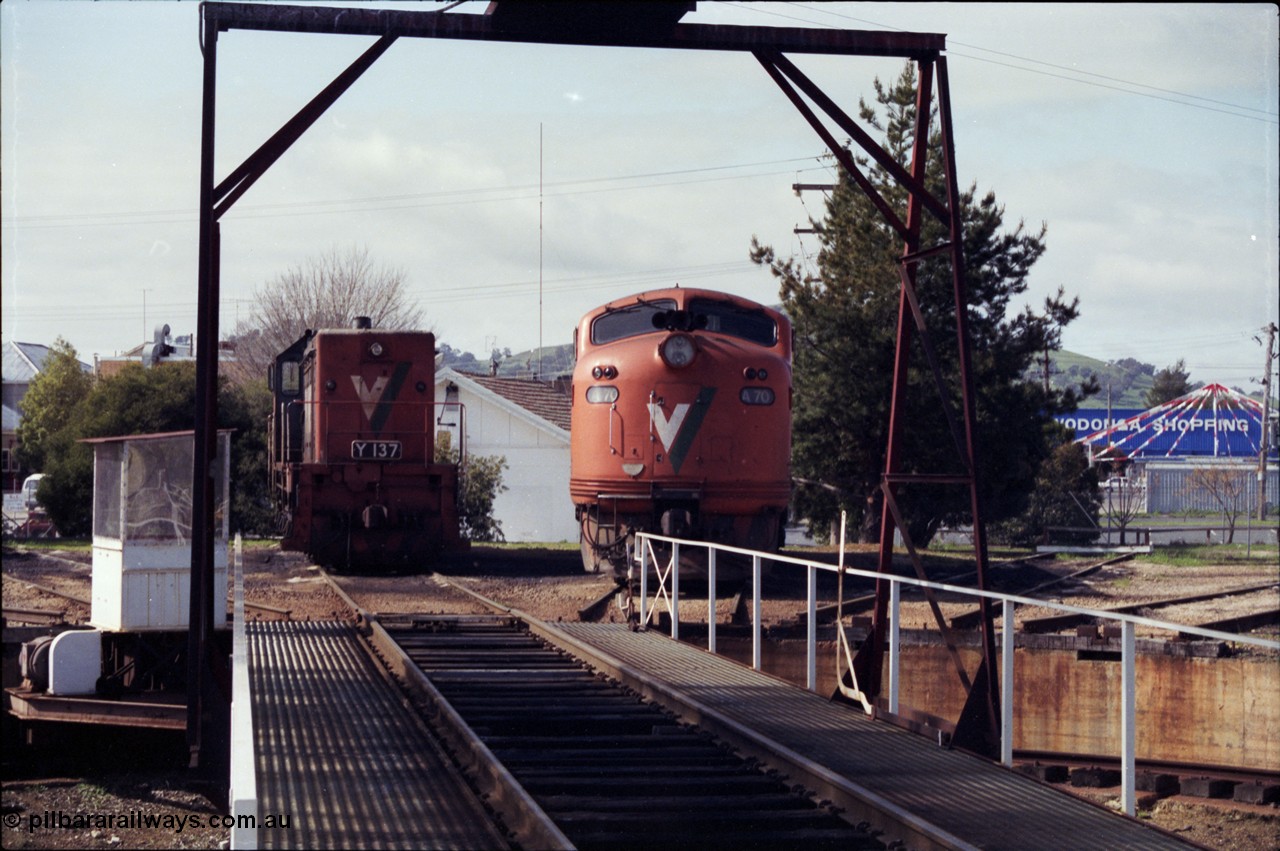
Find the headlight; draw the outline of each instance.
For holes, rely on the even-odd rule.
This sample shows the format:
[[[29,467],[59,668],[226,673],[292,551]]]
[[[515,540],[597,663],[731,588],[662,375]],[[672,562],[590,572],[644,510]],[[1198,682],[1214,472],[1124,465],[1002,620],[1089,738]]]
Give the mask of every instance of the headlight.
[[[682,368],[688,366],[692,361],[696,353],[696,347],[692,338],[685,335],[672,335],[665,339],[659,346],[659,353],[663,361],[671,368]]]
[[[383,345],[379,342],[373,342],[369,347],[370,354],[374,357],[378,357],[382,356],[384,349]]]

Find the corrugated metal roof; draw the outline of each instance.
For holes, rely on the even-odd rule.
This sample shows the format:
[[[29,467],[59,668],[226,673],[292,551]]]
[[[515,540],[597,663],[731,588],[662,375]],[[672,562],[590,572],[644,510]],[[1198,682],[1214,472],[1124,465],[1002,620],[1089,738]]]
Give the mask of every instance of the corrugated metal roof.
[[[44,367],[45,361],[52,351],[51,347],[39,344],[16,342],[6,342],[3,347],[3,358],[2,362],[3,378],[4,383],[29,383]],[[80,361],[82,371],[91,372],[93,367]]]
[[[35,344],[6,342],[3,348],[3,380],[8,383],[29,383],[38,373],[49,351],[48,347]]]

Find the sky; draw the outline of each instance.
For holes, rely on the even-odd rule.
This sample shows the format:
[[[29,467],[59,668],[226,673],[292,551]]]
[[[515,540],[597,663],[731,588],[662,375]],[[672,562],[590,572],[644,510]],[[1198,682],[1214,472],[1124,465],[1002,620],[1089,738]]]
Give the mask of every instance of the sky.
[[[380,267],[403,272],[407,290],[440,341],[474,353],[568,343],[580,316],[607,300],[679,282],[778,303],[777,281],[748,258],[752,237],[808,264],[818,251],[816,237],[793,232],[824,213],[822,193],[791,188],[835,179],[820,139],[749,54],[400,39],[222,219],[222,335],[253,315],[255,292],[280,275],[326,253],[362,249]],[[960,184],[996,193],[1008,225],[1047,226],[1046,249],[1017,308],[1039,305],[1059,288],[1080,299],[1081,317],[1064,332],[1063,348],[1106,361],[1133,358],[1162,367],[1184,358],[1193,379],[1258,391],[1264,357],[1260,329],[1279,320],[1277,7],[1273,4],[703,3],[684,22],[945,33]],[[193,2],[7,0],[0,5],[2,329],[4,341],[45,343],[64,337],[87,362],[141,344],[161,322],[180,335],[196,329],[201,72],[198,5]],[[218,39],[216,172],[224,177],[371,44],[369,37],[235,31]],[[849,113],[902,71],[902,60],[794,55],[790,58]],[[470,0],[449,14],[482,14],[486,2]],[[438,11],[448,3],[371,4]]]

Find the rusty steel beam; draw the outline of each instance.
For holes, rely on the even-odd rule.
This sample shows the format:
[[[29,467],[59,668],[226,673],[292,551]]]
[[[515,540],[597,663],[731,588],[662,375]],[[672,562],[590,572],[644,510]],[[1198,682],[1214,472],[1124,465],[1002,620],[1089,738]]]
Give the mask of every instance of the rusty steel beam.
[[[930,58],[945,49],[945,34],[802,28],[755,27],[676,23],[667,28],[645,26],[613,31],[595,26],[573,27],[522,26],[517,20],[505,27],[495,16],[407,10],[210,2],[203,5],[205,19],[222,31],[249,30],[451,39],[590,46],[636,47],[733,51],[751,51],[763,47],[793,53],[877,56],[915,59]]]
[[[184,729],[183,708],[178,704],[132,701],[118,701],[81,697],[65,697],[11,689],[4,690],[9,711],[18,718],[27,721],[91,724],[96,725],[171,730],[178,731]]]
[[[219,219],[323,114],[334,103],[382,56],[395,40],[395,36],[383,36],[360,57],[249,157],[214,189],[215,219]]]
[[[196,388],[194,410],[191,561],[188,620],[186,737],[191,768],[208,766],[208,750],[217,750],[218,725],[215,719],[225,710],[229,714],[229,694],[221,707],[211,671],[214,598],[214,548],[216,503],[212,479],[217,451],[217,397],[220,290],[218,274],[220,247],[214,204],[217,26],[206,16],[201,22],[202,76],[202,134],[201,138],[196,360]]]
[[[851,153],[842,146],[791,84],[780,66],[781,55],[774,52],[756,51],[755,56],[770,76],[810,125],[850,177],[865,194],[888,224],[901,236],[906,237],[907,229],[896,213],[861,170]],[[873,149],[883,152],[879,145],[872,142],[868,143],[861,138],[852,134],[868,152]]]

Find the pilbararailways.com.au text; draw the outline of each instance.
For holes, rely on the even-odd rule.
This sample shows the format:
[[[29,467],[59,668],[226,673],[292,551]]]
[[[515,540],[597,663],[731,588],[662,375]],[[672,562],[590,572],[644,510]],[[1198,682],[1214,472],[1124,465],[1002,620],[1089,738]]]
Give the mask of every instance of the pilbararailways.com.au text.
[[[141,810],[103,813],[91,812],[70,812],[56,810],[29,814],[7,813],[3,816],[4,827],[12,829],[25,826],[27,833],[33,833],[38,830],[126,830],[149,829],[168,830],[180,835],[184,830],[220,829],[289,828],[292,824],[290,814],[241,815],[197,814],[176,815],[147,813]]]

